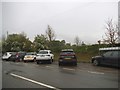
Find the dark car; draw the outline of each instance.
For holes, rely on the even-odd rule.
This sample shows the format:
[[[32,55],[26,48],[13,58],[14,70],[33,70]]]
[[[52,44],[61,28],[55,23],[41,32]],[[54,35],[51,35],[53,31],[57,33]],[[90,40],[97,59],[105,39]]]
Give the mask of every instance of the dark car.
[[[71,64],[77,66],[77,59],[75,54],[73,50],[71,49],[65,49],[61,51],[59,59],[59,66],[60,66],[64,64]]]
[[[26,54],[26,52],[17,52],[13,54],[12,54],[10,58],[10,60],[15,62],[16,61],[23,61],[24,57]]]
[[[96,66],[101,65],[108,65],[113,66],[120,67],[120,48],[118,47],[114,47],[110,48],[102,48],[98,49],[101,51],[99,52],[104,52],[102,54],[98,56],[92,57],[92,61],[90,62],[94,63],[92,64]]]

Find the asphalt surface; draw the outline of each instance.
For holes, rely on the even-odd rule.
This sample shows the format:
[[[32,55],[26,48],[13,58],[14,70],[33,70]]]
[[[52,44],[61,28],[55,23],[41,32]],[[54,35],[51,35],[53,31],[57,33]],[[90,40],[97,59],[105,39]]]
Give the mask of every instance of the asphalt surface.
[[[38,65],[34,62],[30,62],[26,63],[22,62],[17,62],[3,61],[2,64],[3,67],[1,68],[3,69],[2,76],[2,88],[50,88],[54,89],[69,88],[118,88],[118,71],[120,71],[116,68],[104,66],[97,67],[92,65],[89,63],[79,63],[77,67],[71,66],[63,66],[59,67],[57,62],[55,62],[52,64],[40,64]]]

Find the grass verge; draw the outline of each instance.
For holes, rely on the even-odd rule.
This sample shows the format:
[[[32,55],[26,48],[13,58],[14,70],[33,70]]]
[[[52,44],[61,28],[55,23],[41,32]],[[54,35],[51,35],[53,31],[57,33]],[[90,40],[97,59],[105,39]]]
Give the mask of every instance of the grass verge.
[[[76,53],[77,58],[78,62],[89,63],[91,62],[91,58],[97,54],[84,53]],[[59,53],[54,53],[54,60],[57,61],[59,60]]]

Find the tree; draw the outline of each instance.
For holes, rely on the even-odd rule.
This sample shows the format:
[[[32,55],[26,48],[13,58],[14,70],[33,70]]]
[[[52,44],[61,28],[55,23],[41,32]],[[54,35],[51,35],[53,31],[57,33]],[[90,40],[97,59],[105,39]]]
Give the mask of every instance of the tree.
[[[48,49],[48,41],[46,36],[42,34],[41,35],[37,35],[34,39],[33,44],[34,42],[35,50],[37,51],[41,49]]]
[[[57,53],[61,51],[61,49],[63,49],[65,44],[62,42],[58,40],[54,40],[50,42],[50,44],[49,49],[53,51],[53,52],[57,52]]]
[[[63,40],[61,42],[64,47],[66,43],[66,42],[67,41]]]
[[[103,41],[108,43],[109,44],[113,46],[117,43],[118,38],[119,34],[118,36],[119,32],[118,34],[119,29],[118,31],[118,25],[117,24],[113,24],[113,20],[111,19],[107,21],[106,24],[105,28],[107,31],[105,33],[106,38],[104,39],[103,40]]]
[[[22,34],[9,34],[7,38],[3,41],[2,42],[2,50],[3,52],[10,51],[31,51],[31,46],[32,42],[29,40],[30,39],[25,36],[27,35],[20,33]]]
[[[74,40],[74,41],[77,47],[78,46],[81,44],[81,41],[79,37],[77,35]]]
[[[49,24],[46,31],[46,33],[47,37],[50,42],[54,40],[55,38],[55,33],[50,26]]]

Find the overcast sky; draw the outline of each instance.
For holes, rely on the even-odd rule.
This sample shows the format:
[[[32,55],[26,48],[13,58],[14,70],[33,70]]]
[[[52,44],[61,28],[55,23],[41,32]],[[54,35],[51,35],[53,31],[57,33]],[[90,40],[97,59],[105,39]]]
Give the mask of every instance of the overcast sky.
[[[47,29],[47,25],[50,25],[55,32],[56,34],[56,39],[61,40],[66,40],[66,42],[74,43],[74,38],[77,36],[83,41],[86,43],[91,44],[97,43],[98,40],[102,39],[102,35],[103,37],[106,30],[105,29],[105,23],[109,18],[114,20],[114,22],[117,22],[118,18],[118,3],[114,0],[112,2],[108,2],[108,0],[105,2],[87,2],[87,0],[80,2],[78,0],[72,1],[61,1],[57,2],[53,0],[50,2],[51,1],[41,2],[2,2],[2,33],[5,34],[7,30],[10,34],[13,33],[19,33],[24,31],[30,39],[31,40],[33,40],[36,35],[39,34],[45,34],[45,30]]]

